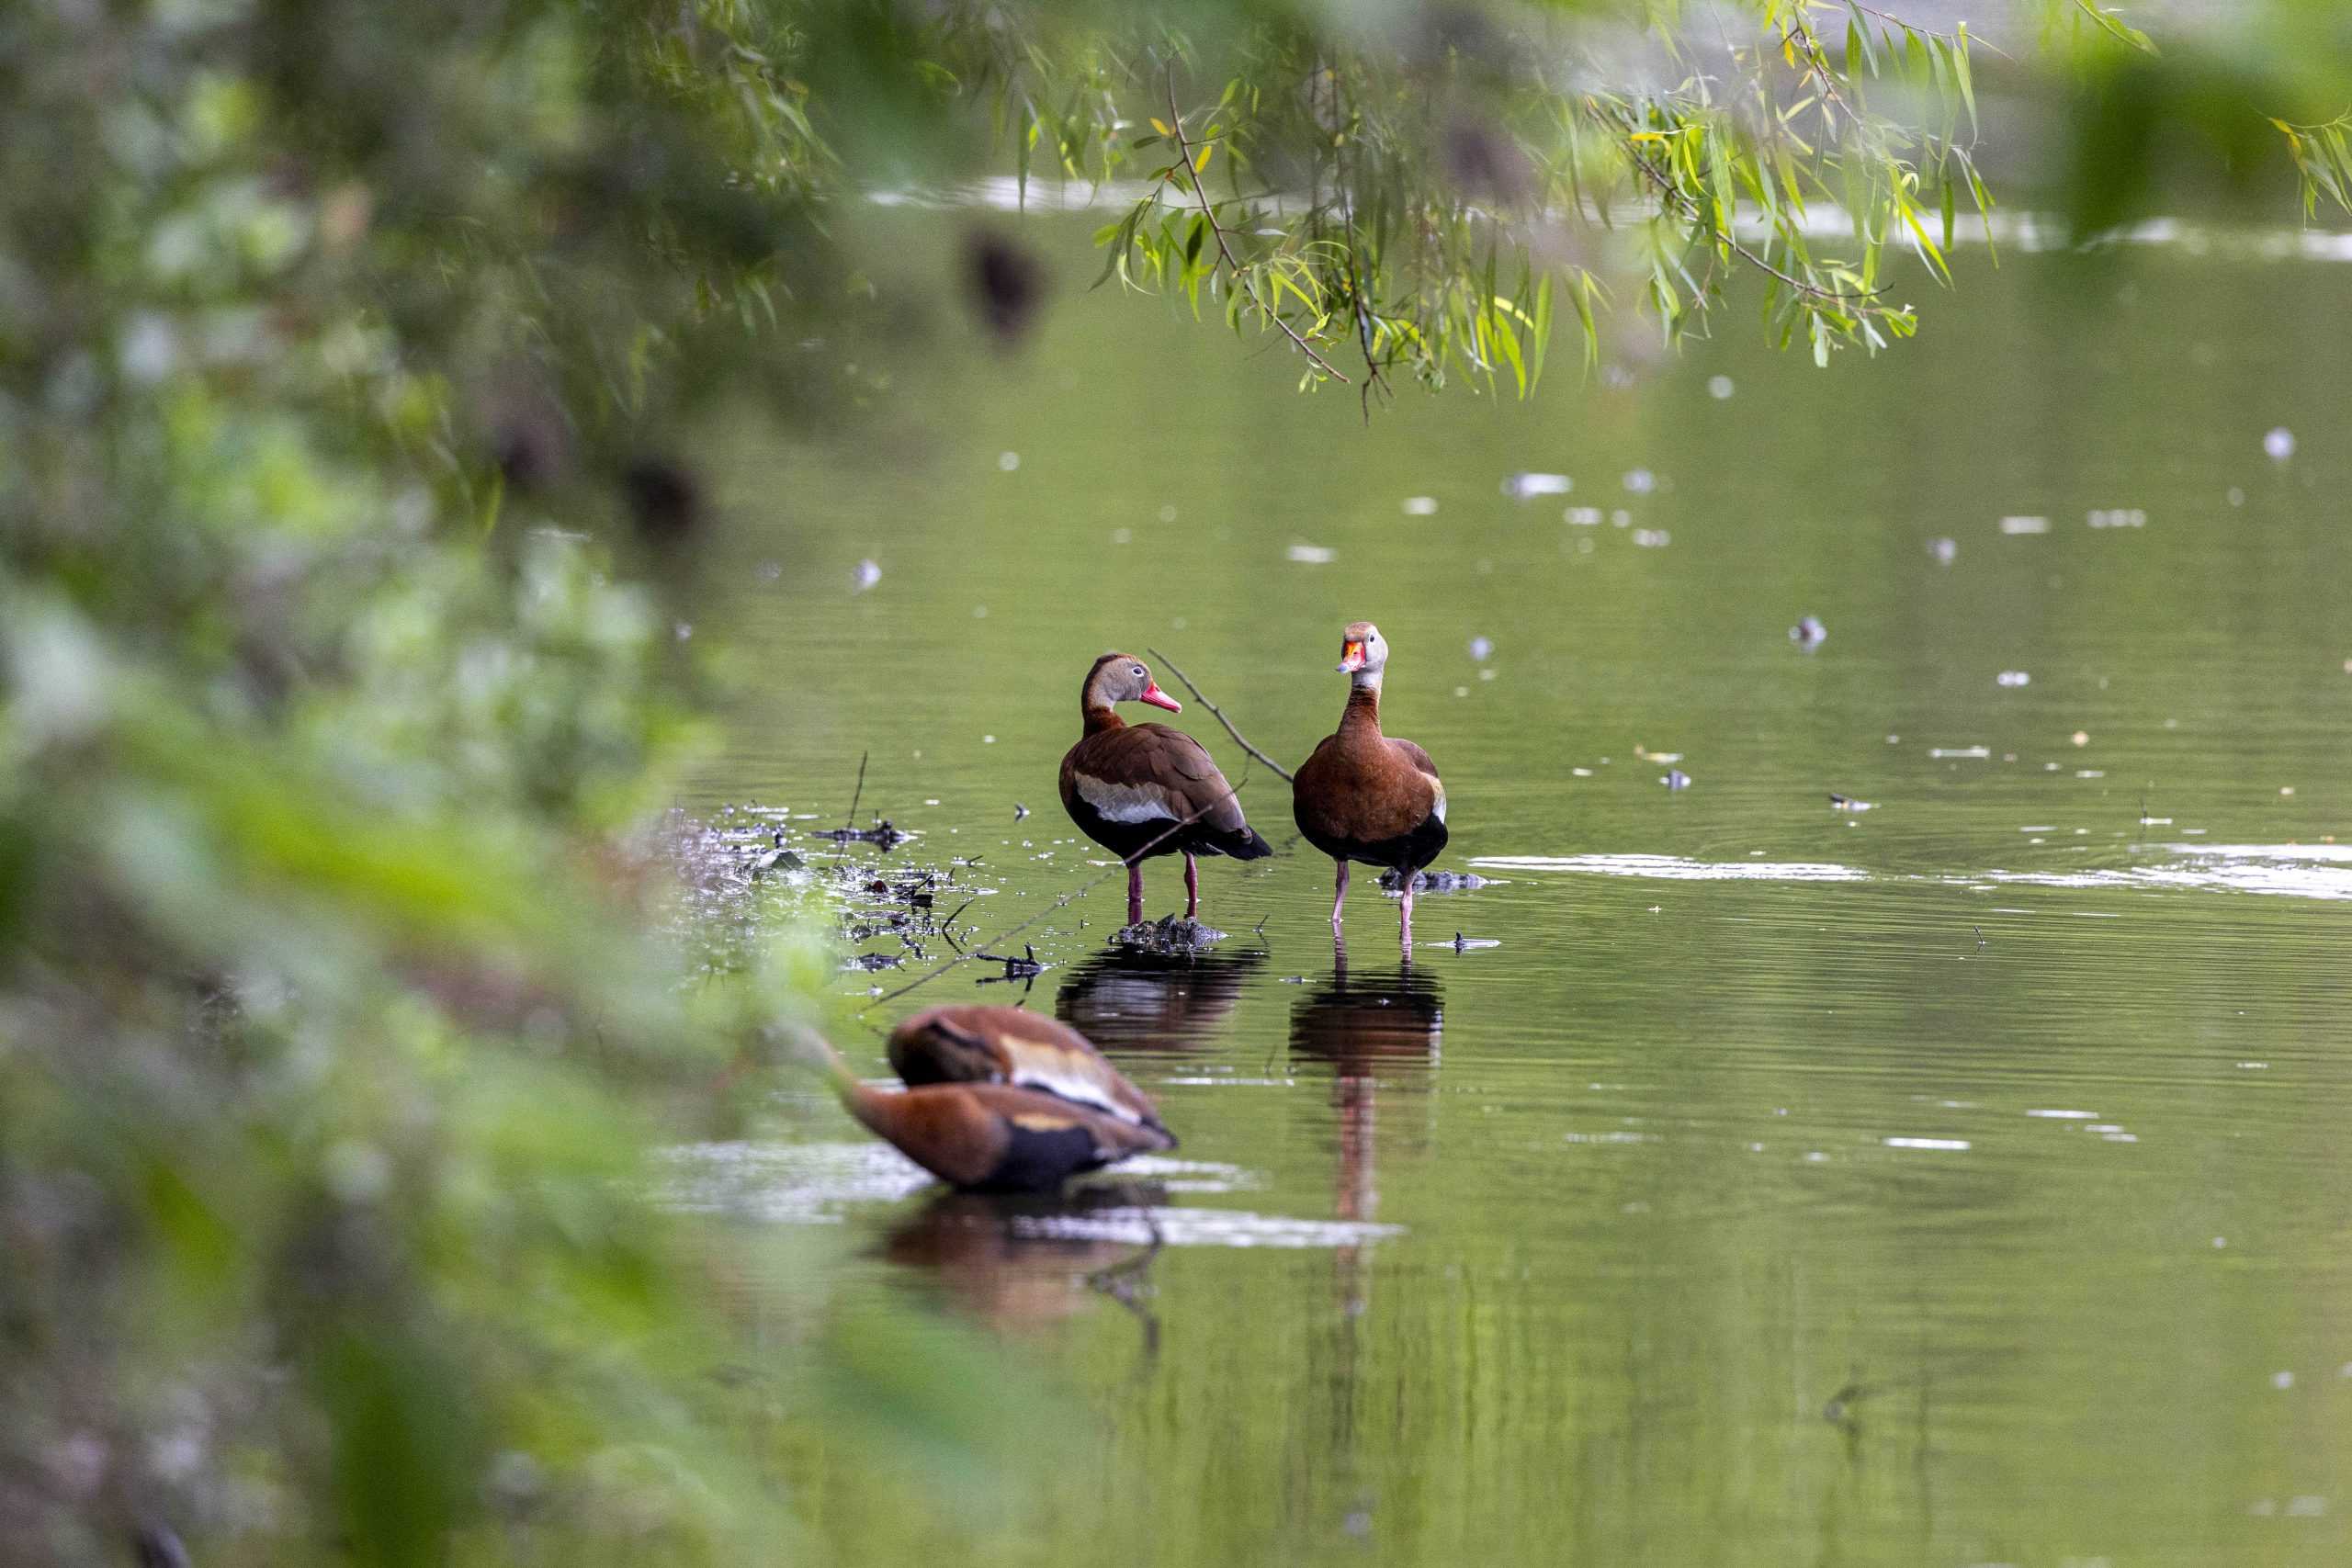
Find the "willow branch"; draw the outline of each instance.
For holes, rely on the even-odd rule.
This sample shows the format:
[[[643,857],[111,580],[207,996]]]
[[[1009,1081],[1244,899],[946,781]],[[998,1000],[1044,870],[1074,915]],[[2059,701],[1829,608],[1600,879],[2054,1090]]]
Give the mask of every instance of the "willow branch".
[[[1825,288],[1783,271],[1704,216],[1695,200],[1628,141],[1623,150],[1634,165],[1657,187],[1663,198],[1690,221],[1704,230],[1709,237],[1754,267],[1777,279],[1800,293],[1815,299],[1861,305],[1864,310],[1884,313],[1887,308],[1871,303],[1884,291],[1849,292]],[[1594,110],[1594,118],[1615,134],[1623,130]]]
[[[1148,648],[1148,652],[1182,683],[1204,708],[1216,717],[1230,737],[1250,756],[1286,781],[1294,781],[1294,773],[1248,740],[1217,705],[1169,658],[1155,648]]]
[[[1192,146],[1184,134],[1182,116],[1174,88],[1171,66],[1167,85],[1170,109],[1170,136],[1179,149],[1179,166],[1182,169],[1221,257],[1236,286],[1241,288],[1260,311],[1321,372],[1345,384],[1351,379],[1334,367],[1273,308],[1270,308],[1230,247],[1227,229],[1218,221],[1193,160]]]

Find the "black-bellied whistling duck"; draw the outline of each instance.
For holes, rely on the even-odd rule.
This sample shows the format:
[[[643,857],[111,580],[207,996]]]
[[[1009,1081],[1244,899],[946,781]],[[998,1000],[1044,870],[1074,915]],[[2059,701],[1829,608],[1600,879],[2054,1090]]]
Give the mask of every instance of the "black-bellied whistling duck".
[[[1204,749],[1188,734],[1156,723],[1127,726],[1114,714],[1114,704],[1134,701],[1181,713],[1182,704],[1159,690],[1144,663],[1116,651],[1095,660],[1081,687],[1082,736],[1062,760],[1060,798],[1082,832],[1128,863],[1127,919],[1130,925],[1142,921],[1142,860],[1179,852],[1184,857],[1188,919],[1198,917],[1197,855],[1207,854],[1250,860],[1272,854],[1272,848],[1248,824],[1231,787]]]
[[[833,1049],[815,1035],[796,1030],[801,1051],[827,1075],[842,1104],[856,1120],[933,1175],[958,1188],[971,1190],[1040,1191],[1056,1189],[1069,1179],[1128,1158],[1173,1147],[1174,1138],[1159,1125],[1144,1126],[1041,1091],[991,1083],[940,1083],[889,1093],[864,1084]]]
[[[888,1052],[892,1066],[910,1087],[955,1082],[1003,1084],[1046,1093],[1139,1126],[1166,1131],[1153,1102],[1108,1062],[1083,1034],[1057,1020],[1014,1007],[971,1004],[934,1008],[904,1020],[889,1035]]]
[[[1340,933],[1351,860],[1396,871],[1404,881],[1399,928],[1404,947],[1410,947],[1414,875],[1440,854],[1448,840],[1445,790],[1427,752],[1413,742],[1384,737],[1379,724],[1379,702],[1388,648],[1375,626],[1361,620],[1345,627],[1339,671],[1351,676],[1350,694],[1338,731],[1322,741],[1297,772],[1294,783],[1295,821],[1307,840],[1337,862],[1335,898],[1330,920],[1336,937]]]

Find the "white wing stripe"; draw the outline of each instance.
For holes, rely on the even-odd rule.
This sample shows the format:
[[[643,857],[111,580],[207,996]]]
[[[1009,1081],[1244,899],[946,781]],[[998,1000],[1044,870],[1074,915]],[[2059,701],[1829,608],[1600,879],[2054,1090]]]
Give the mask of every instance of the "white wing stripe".
[[[1111,784],[1081,773],[1075,776],[1077,795],[1106,820],[1125,824],[1177,819],[1177,814],[1166,803],[1161,792],[1152,787]]]

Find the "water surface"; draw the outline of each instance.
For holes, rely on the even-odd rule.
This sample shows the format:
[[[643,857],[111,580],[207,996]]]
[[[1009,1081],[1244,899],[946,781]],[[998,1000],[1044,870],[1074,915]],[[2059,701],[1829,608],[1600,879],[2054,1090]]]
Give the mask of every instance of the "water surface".
[[[695,1193],[754,1225],[830,1226],[845,1260],[831,1288],[915,1296],[946,1332],[977,1324],[1081,1435],[976,1512],[828,1451],[782,1461],[838,1561],[1030,1562],[2335,1563],[2352,1551],[2351,1025],[2343,986],[2352,939],[2352,568],[2340,279],[2329,266],[2188,258],[2155,247],[2124,258],[1972,257],[1914,345],[1823,373],[1762,348],[1743,321],[1674,357],[1619,351],[1584,385],[1566,354],[1531,405],[1415,394],[1365,429],[1351,397],[1295,397],[1285,366],[1143,303],[1066,291],[1041,338],[1015,360],[913,339],[887,369],[895,389],[855,442],[743,454],[727,483],[738,551],[713,578],[699,625],[754,675],[688,806],[754,801],[837,823],[866,752],[863,805],[919,836],[853,862],[954,873],[967,945],[1020,925],[1046,970],[1025,987],[978,964],[874,1010],[878,1025],[936,1001],[1020,998],[1080,1026],[1159,1100],[1183,1147],[1070,1204],[1008,1207],[943,1197],[796,1085],[774,1140],[682,1153]],[[1080,675],[1103,648],[1165,649],[1269,751],[1300,758],[1339,716],[1338,629],[1374,618],[1394,648],[1385,718],[1443,769],[1454,838],[1441,863],[1494,882],[1420,902],[1415,952],[1399,954],[1394,903],[1357,876],[1342,956],[1326,927],[1330,865],[1291,838],[1286,789],[1187,707],[1278,856],[1204,865],[1205,915],[1232,937],[1192,964],[1110,954],[1124,889],[1054,798]],[[842,975],[844,1015],[927,967],[887,933],[862,944],[902,966]],[[944,220],[894,215],[888,254],[920,270]],[[1148,912],[1182,907],[1177,866],[1148,868]],[[1567,493],[1514,500],[1507,475],[1565,473]],[[862,1070],[883,1071],[875,1035],[847,1035]],[[1787,635],[1808,614],[1828,635],[1808,651]]]

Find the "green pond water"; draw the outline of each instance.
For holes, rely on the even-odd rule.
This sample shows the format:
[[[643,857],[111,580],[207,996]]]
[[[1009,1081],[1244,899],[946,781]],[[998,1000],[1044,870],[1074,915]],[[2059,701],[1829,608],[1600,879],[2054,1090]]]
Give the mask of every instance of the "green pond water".
[[[1023,1211],[949,1200],[796,1081],[770,1141],[699,1150],[749,1233],[798,1227],[806,1292],[910,1300],[943,1338],[977,1338],[1016,1385],[1007,1461],[978,1498],[842,1444],[765,1456],[842,1563],[2326,1564],[2352,1559],[2352,537],[2349,267],[2239,261],[2154,247],[2108,259],[1967,255],[1956,295],[1922,288],[1923,337],[1876,362],[1777,355],[1739,312],[1677,355],[1644,355],[1628,319],[1601,374],[1581,378],[1569,345],[1532,402],[1412,393],[1366,427],[1351,394],[1295,396],[1290,364],[1143,302],[1068,287],[1018,356],[914,333],[856,368],[890,385],[838,439],[740,453],[721,485],[731,532],[692,635],[723,642],[748,680],[689,808],[752,802],[837,826],[866,752],[863,805],[918,836],[851,863],[954,873],[967,946],[1019,925],[1046,969],[1025,987],[975,964],[874,1009],[876,1024],[948,1000],[1022,1000],[1081,1026],[1159,1100],[1183,1145],[1093,1201]],[[1295,763],[1340,716],[1339,628],[1371,617],[1393,644],[1384,717],[1442,769],[1453,839],[1439,864],[1493,883],[1420,902],[1410,962],[1399,960],[1395,903],[1357,875],[1342,960],[1326,926],[1331,865],[1292,837],[1287,789],[1186,705],[1278,856],[1203,863],[1204,915],[1232,937],[1189,965],[1110,956],[1124,889],[1055,798],[1081,675],[1100,650],[1164,649],[1266,750]],[[839,1036],[861,1071],[887,1071],[854,1011],[929,965],[842,974]],[[875,253],[918,279],[951,249],[944,220],[884,222]],[[1148,868],[1148,914],[1182,908],[1179,863]],[[1505,479],[1563,473],[1570,491],[1514,499]],[[1083,265],[1083,225],[1028,231]],[[828,344],[808,346],[812,378],[845,374]]]

